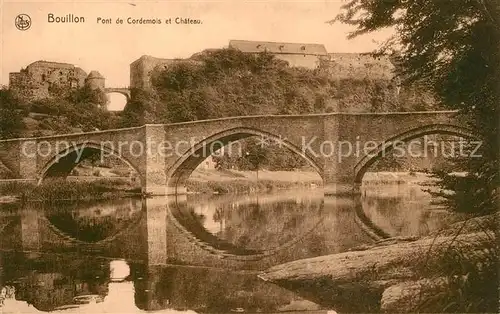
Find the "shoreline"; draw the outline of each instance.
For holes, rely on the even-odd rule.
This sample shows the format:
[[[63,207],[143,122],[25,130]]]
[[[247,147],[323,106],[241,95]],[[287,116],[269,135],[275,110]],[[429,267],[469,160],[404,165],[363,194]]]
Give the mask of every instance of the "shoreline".
[[[268,171],[262,170],[258,172],[253,171],[217,170],[196,170],[186,183],[187,195],[243,194],[295,189],[322,189],[322,180],[316,172],[308,171]],[[76,201],[112,199],[122,197],[149,197],[141,192],[140,187],[134,186],[125,178],[109,177],[99,177],[83,176],[81,177],[72,177],[70,181],[57,181],[39,186],[33,183],[20,181],[0,182],[0,204],[14,203],[20,201],[39,201],[72,200]],[[362,184],[366,186],[375,186],[399,184],[419,184],[432,179],[427,175],[422,173],[398,172],[379,172],[375,173],[367,173],[366,178]]]

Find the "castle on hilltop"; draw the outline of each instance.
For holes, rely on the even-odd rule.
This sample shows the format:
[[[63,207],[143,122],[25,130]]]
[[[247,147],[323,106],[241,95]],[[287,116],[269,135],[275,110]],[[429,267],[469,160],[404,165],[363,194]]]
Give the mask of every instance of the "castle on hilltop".
[[[394,66],[388,55],[375,57],[370,54],[352,53],[328,53],[324,45],[320,44],[289,43],[239,40],[229,40],[228,49],[236,49],[245,53],[257,54],[262,52],[266,52],[274,55],[276,59],[282,60],[288,63],[292,67],[302,67],[310,69],[323,69],[333,79],[376,79],[389,80],[394,77]],[[197,53],[187,59],[165,59],[144,55],[130,64],[130,87],[148,90],[152,89],[151,78],[154,74],[168,67],[177,62],[185,62],[187,61],[196,63],[199,55],[205,52],[215,51],[218,49],[208,49],[202,52]]]
[[[39,60],[30,64],[19,72],[15,72],[9,73],[9,88],[24,98],[34,100],[50,97],[52,90],[56,88],[65,89],[75,89],[87,85],[94,89],[105,89],[105,78],[97,71],[92,71],[88,74],[80,68],[72,64]]]
[[[178,62],[185,62],[200,63],[199,56],[210,51],[215,51],[219,49],[208,49],[193,55],[187,59],[165,59],[144,55],[130,64],[130,88],[105,88],[105,79],[98,71],[92,71],[88,74],[80,68],[72,64],[44,61],[37,61],[30,64],[19,72],[9,73],[9,85],[11,89],[25,98],[33,100],[50,97],[52,89],[57,87],[65,89],[79,88],[87,85],[94,89],[101,89],[105,92],[110,93],[114,92],[124,94],[129,100],[130,96],[130,89],[135,88],[146,90],[152,90],[151,78],[154,74]],[[288,43],[258,41],[230,40],[227,48],[238,50],[245,53],[254,54],[265,52],[272,54],[275,58],[287,62],[290,67],[301,67],[311,69],[319,69],[327,73],[331,79],[353,79],[357,80],[372,79],[391,80],[394,76],[394,66],[388,55],[375,57],[370,54],[350,53],[328,53],[324,45],[320,44]]]

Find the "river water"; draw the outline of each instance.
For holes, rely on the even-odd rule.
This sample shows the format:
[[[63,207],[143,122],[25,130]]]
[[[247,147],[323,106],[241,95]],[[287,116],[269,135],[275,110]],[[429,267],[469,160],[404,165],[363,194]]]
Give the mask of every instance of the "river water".
[[[0,213],[0,266],[1,308],[5,313],[60,312],[105,313],[131,313],[147,311],[159,311],[163,313],[192,312],[226,313],[231,312],[261,312],[272,313],[293,311],[313,313],[334,313],[335,304],[317,304],[310,298],[260,280],[257,276],[260,271],[272,266],[293,260],[346,251],[356,246],[371,243],[379,236],[421,236],[439,228],[453,220],[453,216],[442,209],[417,185],[365,185],[360,197],[324,197],[321,189],[284,191],[269,194],[199,196],[120,200],[85,203],[56,202],[49,204],[35,203],[2,205]]]

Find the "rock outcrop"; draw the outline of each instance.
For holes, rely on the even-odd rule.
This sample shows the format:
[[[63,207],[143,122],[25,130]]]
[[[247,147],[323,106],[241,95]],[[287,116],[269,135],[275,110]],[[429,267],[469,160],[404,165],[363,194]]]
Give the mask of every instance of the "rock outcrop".
[[[297,292],[306,298],[323,305],[331,307],[340,312],[406,312],[413,311],[419,300],[429,294],[435,294],[446,287],[447,279],[431,273],[429,266],[439,262],[445,252],[451,248],[477,258],[489,253],[481,244],[493,240],[489,231],[484,229],[486,223],[497,218],[499,215],[473,219],[455,224],[441,233],[418,239],[401,238],[384,240],[371,246],[360,247],[348,252],[295,261],[275,266],[258,275],[261,279],[272,282]]]

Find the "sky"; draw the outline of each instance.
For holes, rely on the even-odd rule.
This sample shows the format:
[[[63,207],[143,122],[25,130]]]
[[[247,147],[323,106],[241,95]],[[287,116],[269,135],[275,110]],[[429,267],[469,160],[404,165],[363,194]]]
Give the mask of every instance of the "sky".
[[[71,63],[79,66],[88,73],[92,70],[98,70],[106,79],[106,87],[129,87],[129,64],[143,55],[165,58],[186,58],[204,49],[226,47],[230,39],[311,43],[323,43],[329,52],[370,52],[385,38],[391,34],[387,31],[348,40],[346,36],[352,27],[338,23],[331,25],[325,22],[336,16],[345,0],[319,1],[280,1],[276,0],[256,1],[233,0],[229,1],[136,1],[132,0],[114,1],[74,1],[60,0],[56,2],[0,0],[1,20],[0,85],[8,85],[8,72],[16,72],[34,61],[42,60]],[[48,14],[63,16],[70,14],[85,17],[85,23],[48,23]],[[16,29],[15,17],[21,13],[29,15],[32,21],[31,28],[23,31]],[[128,18],[158,18],[163,21],[161,25],[134,25],[126,23]],[[165,20],[169,18],[174,22],[176,17],[200,19],[203,23],[194,25],[166,24]],[[113,24],[98,24],[97,17],[111,18]],[[118,18],[123,19],[123,24],[115,24]]]

